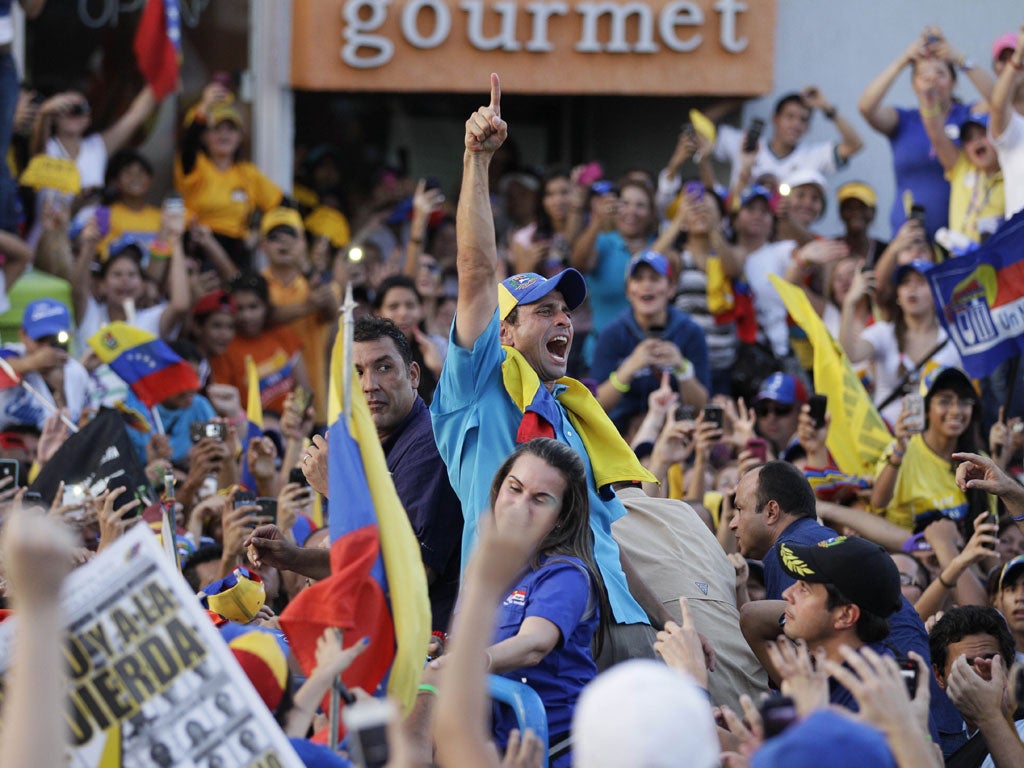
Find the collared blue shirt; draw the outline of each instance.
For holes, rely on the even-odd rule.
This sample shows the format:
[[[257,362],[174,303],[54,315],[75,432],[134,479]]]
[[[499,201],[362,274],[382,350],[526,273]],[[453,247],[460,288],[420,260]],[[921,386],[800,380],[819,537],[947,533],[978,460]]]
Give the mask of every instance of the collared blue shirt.
[[[460,573],[459,551],[463,522],[459,500],[447,479],[444,465],[434,442],[429,411],[421,397],[417,396],[408,415],[382,443],[387,466],[395,485],[396,492],[405,509],[420,547],[424,565],[432,569],[437,578],[428,588],[433,620],[433,629],[447,632],[450,616],[457,596]]]
[[[462,563],[466,564],[475,546],[480,515],[490,510],[490,487],[495,473],[516,446],[515,437],[523,414],[505,389],[501,368],[505,355],[500,343],[498,314],[496,310],[489,324],[470,350],[457,345],[453,323],[448,355],[430,408],[435,438],[439,452],[447,467],[449,479],[461,501],[465,522],[462,541]],[[615,622],[621,624],[648,623],[647,616],[629,592],[619,558],[619,549],[611,534],[611,524],[627,512],[617,497],[605,502],[598,494],[589,457],[581,438],[569,420],[563,407],[558,405],[561,420],[553,425],[556,438],[574,449],[586,466],[591,528],[594,534],[594,555],[606,587]]]

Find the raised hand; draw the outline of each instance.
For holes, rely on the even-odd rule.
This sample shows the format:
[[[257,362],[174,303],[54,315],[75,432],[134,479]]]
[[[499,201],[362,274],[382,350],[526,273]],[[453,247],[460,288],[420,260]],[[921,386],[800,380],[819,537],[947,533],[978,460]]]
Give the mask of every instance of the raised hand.
[[[468,152],[475,153],[492,154],[500,148],[506,139],[508,134],[507,123],[501,119],[500,102],[501,95],[500,82],[497,74],[492,73],[490,77],[491,87],[490,102],[488,106],[479,108],[466,122],[465,146]]]

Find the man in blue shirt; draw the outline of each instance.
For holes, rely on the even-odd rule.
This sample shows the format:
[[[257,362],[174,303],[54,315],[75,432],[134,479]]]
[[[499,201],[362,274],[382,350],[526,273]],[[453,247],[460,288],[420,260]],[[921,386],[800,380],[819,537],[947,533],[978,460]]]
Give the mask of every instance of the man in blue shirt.
[[[595,557],[606,587],[613,614],[613,631],[606,637],[600,667],[628,657],[653,656],[654,633],[644,611],[629,590],[636,591],[658,624],[668,618],[663,606],[642,586],[611,536],[611,524],[626,512],[611,490],[612,484],[649,478],[592,395],[580,383],[564,376],[574,333],[571,314],[586,298],[585,282],[579,272],[570,268],[549,279],[533,273],[514,275],[498,285],[498,259],[489,194],[488,172],[492,155],[507,138],[507,124],[501,119],[499,78],[491,74],[491,104],[476,111],[466,123],[464,168],[457,220],[458,262],[458,302],[448,355],[430,408],[435,438],[453,487],[461,500],[464,516],[462,562],[466,563],[476,541],[479,517],[489,512],[491,478],[517,443],[541,436],[553,437],[573,447],[586,464]]]

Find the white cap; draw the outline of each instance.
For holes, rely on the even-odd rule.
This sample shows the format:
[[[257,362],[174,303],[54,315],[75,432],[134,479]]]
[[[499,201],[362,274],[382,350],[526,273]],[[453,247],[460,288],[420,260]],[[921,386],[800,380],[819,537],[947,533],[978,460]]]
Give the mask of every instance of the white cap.
[[[617,665],[599,676],[583,690],[576,707],[572,724],[573,744],[573,764],[575,768],[675,768],[684,764],[690,768],[713,768],[719,765],[720,755],[719,742],[708,698],[691,676],[658,662],[647,660],[632,660]]]

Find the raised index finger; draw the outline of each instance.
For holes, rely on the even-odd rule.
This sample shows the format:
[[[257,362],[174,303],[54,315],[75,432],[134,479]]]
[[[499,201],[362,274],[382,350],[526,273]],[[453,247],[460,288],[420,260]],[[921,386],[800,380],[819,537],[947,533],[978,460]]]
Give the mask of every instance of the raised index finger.
[[[682,627],[685,629],[694,629],[692,615],[689,608],[687,598],[683,597],[679,597],[679,603],[682,620]]]
[[[500,118],[501,114],[500,109],[500,99],[501,95],[500,82],[498,75],[495,73],[491,73],[490,78],[491,88],[490,107],[494,112],[495,115]]]

